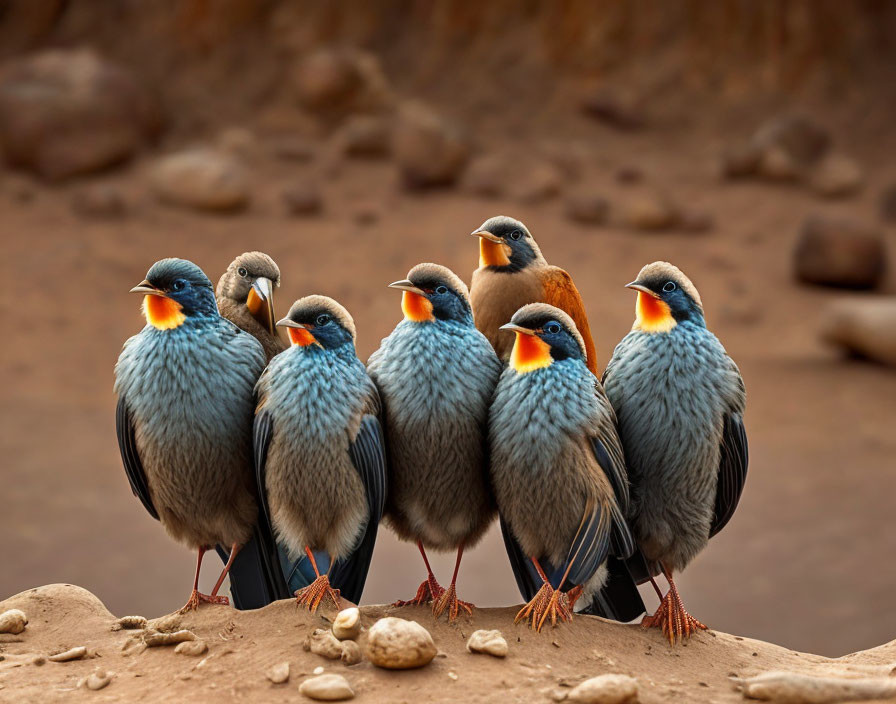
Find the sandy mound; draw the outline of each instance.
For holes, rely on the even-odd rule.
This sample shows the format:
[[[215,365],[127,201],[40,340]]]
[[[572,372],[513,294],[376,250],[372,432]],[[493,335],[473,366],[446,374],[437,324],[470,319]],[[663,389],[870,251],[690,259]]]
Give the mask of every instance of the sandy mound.
[[[317,668],[346,677],[361,702],[559,701],[585,679],[607,673],[621,673],[638,679],[640,702],[682,701],[699,702],[743,701],[732,677],[747,678],[774,670],[830,677],[891,677],[896,663],[896,642],[833,660],[719,632],[700,633],[684,645],[671,649],[658,632],[609,622],[593,617],[576,617],[573,623],[536,633],[512,624],[515,608],[481,609],[452,627],[434,620],[425,608],[362,607],[362,622],[366,631],[378,618],[389,614],[416,621],[430,631],[440,654],[421,670],[389,671],[376,668],[366,660],[350,667],[303,650],[302,643],[315,628],[328,628],[334,612],[314,617],[287,600],[253,612],[238,612],[226,607],[204,606],[196,613],[150,620],[149,626],[171,633],[187,629],[198,638],[179,654],[174,646],[142,647],[143,630],[122,629],[115,618],[93,594],[72,585],[53,585],[25,591],[0,603],[0,612],[18,608],[26,613],[30,623],[20,635],[0,634],[0,701],[69,701],[75,689],[102,685],[102,700],[181,701],[297,701],[299,686]],[[467,652],[466,643],[473,630],[500,629],[510,645],[505,659]],[[289,681],[274,685],[265,674],[284,661],[290,664]],[[81,646],[87,648],[85,657],[60,663],[45,658]],[[208,650],[192,644],[205,641]],[[362,649],[367,633],[358,638]],[[103,687],[105,672],[111,681]]]

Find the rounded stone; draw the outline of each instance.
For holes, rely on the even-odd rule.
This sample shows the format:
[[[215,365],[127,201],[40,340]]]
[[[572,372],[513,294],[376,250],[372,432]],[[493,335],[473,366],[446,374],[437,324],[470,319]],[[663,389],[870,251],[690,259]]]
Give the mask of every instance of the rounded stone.
[[[438,652],[429,632],[422,626],[415,622],[393,617],[386,617],[378,621],[369,629],[366,647],[367,657],[373,664],[386,669],[409,669],[422,667],[430,663]]]
[[[341,701],[351,699],[356,695],[345,677],[335,674],[323,674],[304,680],[299,688],[300,693],[309,698],[322,701]]]

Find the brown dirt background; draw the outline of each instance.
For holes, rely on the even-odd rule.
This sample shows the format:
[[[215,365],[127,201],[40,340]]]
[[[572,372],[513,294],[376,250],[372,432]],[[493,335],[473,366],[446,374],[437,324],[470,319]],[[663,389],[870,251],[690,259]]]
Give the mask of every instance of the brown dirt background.
[[[127,292],[163,256],[189,257],[215,279],[237,253],[256,248],[272,254],[284,273],[277,308],[315,291],[337,297],[356,317],[359,353],[364,359],[399,319],[398,299],[385,286],[423,259],[444,263],[468,279],[478,255],[468,232],[492,214],[509,213],[527,222],[549,260],[570,270],[586,301],[602,367],[632,322],[633,298],[622,286],[648,261],[670,258],[694,278],[706,305],[708,321],[740,366],[748,388],[749,481],[736,518],[680,578],[690,611],[715,628],[830,656],[871,647],[896,636],[894,497],[896,493],[896,375],[893,370],[841,358],[817,338],[825,304],[843,293],[797,285],[791,274],[791,248],[804,216],[817,212],[876,221],[878,192],[896,179],[896,131],[893,127],[893,5],[886,3],[649,3],[440,3],[306,4],[229,1],[213,12],[208,3],[167,1],[144,6],[109,1],[67,9],[64,3],[0,3],[0,51],[7,56],[41,47],[90,44],[133,67],[161,98],[169,125],[159,149],[175,148],[230,126],[247,126],[262,138],[289,125],[314,136],[288,92],[289,67],[303,50],[323,43],[347,42],[376,51],[398,93],[425,99],[473,131],[478,150],[507,153],[509,178],[521,178],[526,156],[559,144],[574,148],[587,165],[580,182],[616,200],[632,189],[613,178],[618,168],[634,166],[681,203],[713,214],[716,224],[709,234],[642,234],[618,226],[588,227],[566,219],[562,199],[532,204],[511,199],[479,200],[456,190],[406,195],[390,162],[345,162],[321,181],[326,210],[318,217],[295,219],[285,215],[278,196],[283,185],[319,175],[314,166],[260,159],[253,166],[254,203],[246,213],[230,217],[201,215],[158,205],[146,191],[143,159],[86,182],[115,184],[133,204],[120,221],[87,220],[73,213],[69,202],[80,183],[49,187],[0,169],[0,277],[4,281],[0,443],[0,596],[50,582],[74,582],[94,592],[115,613],[165,614],[186,598],[194,557],[168,539],[132,496],[122,472],[114,434],[112,368],[123,341],[141,327],[137,303]],[[745,139],[765,117],[791,107],[807,111],[829,127],[839,149],[860,160],[868,183],[857,197],[828,203],[797,187],[720,182],[715,168],[722,148]],[[496,531],[463,561],[460,595],[483,606],[508,605],[519,599]],[[382,530],[364,600],[376,604],[411,596],[422,575],[417,552]],[[595,83],[643,98],[650,127],[622,134],[583,116],[576,105],[582,90]],[[353,214],[361,203],[379,212],[375,223],[360,226]],[[25,203],[11,195],[24,182],[33,194]],[[437,573],[447,574],[453,558],[436,559]],[[892,255],[896,233],[885,231]]]

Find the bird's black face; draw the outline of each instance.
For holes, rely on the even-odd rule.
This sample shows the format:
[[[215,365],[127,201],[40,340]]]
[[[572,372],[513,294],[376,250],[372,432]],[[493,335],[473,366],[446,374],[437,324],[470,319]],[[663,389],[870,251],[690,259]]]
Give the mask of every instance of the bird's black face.
[[[509,218],[499,216],[486,221],[480,228],[472,233],[480,238],[480,267],[489,267],[508,272],[520,271],[535,261],[538,257],[534,240],[523,223]]]
[[[672,277],[661,275],[654,275],[641,280],[634,281],[626,286],[639,292],[637,315],[642,328],[661,331],[684,321],[703,321],[703,311],[697,303],[686,291],[681,282]]]
[[[159,329],[171,329],[179,326],[186,318],[194,316],[213,316],[219,314],[211,283],[199,267],[187,260],[175,259],[166,259],[158,262],[151,267],[145,280],[130,291],[144,294],[144,312],[149,323]]]
[[[548,366],[553,362],[571,359],[585,361],[585,355],[577,338],[567,327],[565,322],[557,319],[548,312],[531,315],[514,315],[512,321],[501,328],[516,333],[516,339],[509,364],[518,372],[523,373]]]
[[[341,313],[323,305],[311,305],[313,306],[293,307],[287,317],[276,324],[286,328],[292,345],[305,346],[316,344],[325,349],[335,349],[354,342],[353,333],[343,324]]]

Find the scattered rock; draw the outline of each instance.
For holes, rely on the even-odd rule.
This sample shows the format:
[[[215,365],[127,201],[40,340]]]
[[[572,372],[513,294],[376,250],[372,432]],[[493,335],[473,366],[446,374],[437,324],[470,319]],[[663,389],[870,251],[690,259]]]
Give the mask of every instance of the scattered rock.
[[[305,216],[319,214],[323,208],[323,199],[319,187],[309,182],[293,184],[282,191],[282,199],[288,213],[294,216]]]
[[[864,182],[864,175],[862,169],[856,161],[846,156],[838,154],[830,154],[822,160],[810,175],[809,184],[814,191],[823,197],[834,198],[849,196],[860,190]]]
[[[120,617],[115,624],[120,629],[133,630],[146,628],[147,624],[147,620],[145,617],[137,615]]]
[[[600,90],[585,97],[581,104],[585,113],[611,127],[625,131],[633,131],[645,128],[646,120],[642,111],[635,100],[618,95],[606,90]]]
[[[28,622],[28,618],[24,612],[18,609],[13,609],[3,612],[0,616],[0,633],[20,634],[24,631]]]
[[[347,666],[355,665],[363,659],[361,648],[355,641],[347,640],[342,643],[342,648],[341,661]]]
[[[345,48],[325,48],[316,51],[300,60],[294,72],[294,80],[300,102],[313,111],[327,115],[345,115],[355,112],[370,112],[386,107],[391,101],[391,90],[377,58],[366,52]]]
[[[589,191],[582,191],[569,195],[566,202],[566,216],[573,221],[589,224],[604,224],[608,219],[610,211],[610,203],[604,196]]]
[[[36,666],[42,666],[46,664],[47,660],[46,656],[40,654],[34,656],[32,660],[32,664]]]
[[[622,217],[625,224],[636,229],[656,231],[670,229],[677,224],[679,217],[677,209],[667,197],[657,192],[645,191],[631,195],[624,203]]]
[[[757,170],[758,175],[770,181],[783,182],[796,182],[803,174],[800,166],[788,152],[778,146],[772,146],[760,154]]]
[[[174,632],[164,633],[148,633],[142,638],[145,645],[149,647],[155,647],[172,645],[184,642],[197,640],[196,636],[191,631],[183,629]]]
[[[468,651],[472,653],[484,653],[502,658],[506,656],[508,652],[508,643],[499,630],[476,630],[470,637],[466,646]]]
[[[178,644],[175,648],[175,653],[176,653],[188,656],[200,656],[208,651],[208,644],[203,640],[197,639],[195,640],[186,640]]]
[[[437,650],[429,632],[418,623],[394,617],[387,617],[379,620],[368,631],[366,650],[367,657],[373,664],[386,669],[409,669],[425,666],[435,657]]]
[[[761,150],[751,143],[729,147],[723,154],[721,161],[721,174],[724,179],[736,179],[754,176],[758,170],[759,164],[762,155]]]
[[[558,168],[549,162],[543,162],[534,164],[523,170],[517,186],[514,190],[516,199],[525,204],[538,204],[556,196],[560,193],[563,182],[563,177]]]
[[[892,678],[876,678],[846,679],[814,676],[787,672],[769,672],[751,678],[741,679],[735,678],[735,682],[741,686],[744,698],[774,701],[780,704],[831,704],[850,701],[881,700],[896,697],[896,681]]]
[[[820,216],[811,216],[803,223],[794,252],[794,265],[797,278],[808,283],[854,289],[873,289],[882,282],[886,271],[886,250],[882,234],[857,222]]]
[[[567,696],[565,701],[580,704],[633,704],[638,701],[638,683],[634,678],[619,674],[605,674],[586,680],[572,689]]]
[[[64,662],[81,659],[85,657],[87,653],[87,650],[85,646],[78,646],[56,654],[51,655],[47,658],[52,662]]]
[[[322,666],[317,666],[312,672],[312,674],[317,675],[323,674],[325,670]]]
[[[281,684],[286,682],[289,680],[290,672],[290,666],[289,662],[282,662],[270,668],[264,675],[274,684]]]
[[[378,116],[358,115],[349,118],[336,135],[335,140],[342,152],[350,157],[367,158],[371,159],[388,157],[391,146],[390,126],[386,119]]]
[[[884,189],[881,194],[879,200],[879,208],[881,217],[885,222],[896,223],[896,183]]]
[[[883,297],[861,300],[851,299],[837,302],[827,311],[822,328],[822,335],[825,340],[859,356],[896,367],[896,297]]]
[[[301,694],[312,699],[324,701],[338,701],[352,699],[355,695],[348,681],[343,676],[334,674],[325,674],[307,679],[300,685],[299,690]]]
[[[5,64],[0,71],[0,149],[10,164],[27,169],[48,180],[57,181],[106,168],[129,158],[158,133],[161,125],[155,102],[129,70],[104,60],[90,49],[63,50],[57,49],[31,54]]]
[[[92,219],[117,219],[123,217],[127,211],[127,205],[123,196],[119,190],[113,186],[104,184],[85,187],[76,191],[73,196],[71,202],[72,210],[81,217]]]
[[[340,659],[343,651],[343,644],[333,635],[332,631],[325,629],[315,629],[312,633],[307,636],[303,644],[303,649],[329,659]]]
[[[151,187],[159,199],[167,203],[206,211],[231,212],[244,208],[250,201],[249,177],[241,162],[225,152],[208,148],[197,148],[161,157],[153,166],[149,175]]]
[[[352,607],[340,611],[335,618],[332,624],[332,631],[335,637],[340,640],[352,640],[358,637],[361,632],[362,624],[361,625],[360,611],[358,607]]]
[[[461,182],[461,188],[468,193],[483,198],[497,198],[502,196],[505,191],[506,165],[503,158],[498,155],[491,154],[474,158],[466,169]]]
[[[428,108],[419,103],[410,102],[402,106],[398,113],[393,133],[393,154],[406,187],[411,189],[452,185],[458,180],[468,159],[469,151],[468,140],[459,129]]]
[[[170,633],[181,629],[182,617],[180,613],[176,612],[158,618],[148,622],[148,626],[156,631]]]
[[[85,677],[84,684],[87,689],[94,690],[94,691],[103,689],[110,683],[112,678],[110,674],[103,670],[99,670]]]
[[[796,114],[785,114],[766,121],[756,132],[750,143],[763,155],[772,150],[778,151],[786,156],[796,168],[801,169],[817,164],[827,153],[832,143],[830,135],[826,129],[807,116]]]

